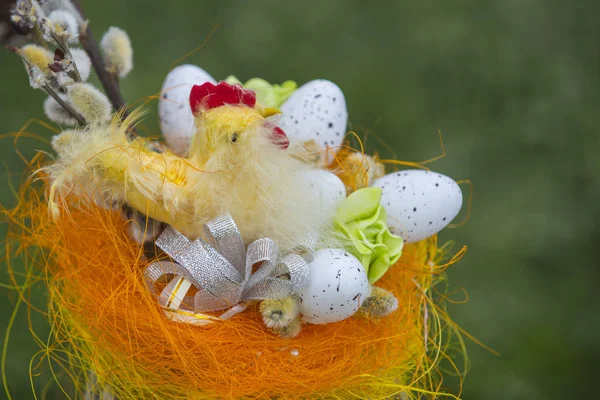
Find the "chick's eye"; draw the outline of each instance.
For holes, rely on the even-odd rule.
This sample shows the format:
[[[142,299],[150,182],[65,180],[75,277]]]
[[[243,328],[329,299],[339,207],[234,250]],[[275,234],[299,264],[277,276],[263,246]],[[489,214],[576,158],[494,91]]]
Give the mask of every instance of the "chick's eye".
[[[238,135],[237,133],[233,133],[230,137],[229,139],[231,143],[236,143],[238,139]]]

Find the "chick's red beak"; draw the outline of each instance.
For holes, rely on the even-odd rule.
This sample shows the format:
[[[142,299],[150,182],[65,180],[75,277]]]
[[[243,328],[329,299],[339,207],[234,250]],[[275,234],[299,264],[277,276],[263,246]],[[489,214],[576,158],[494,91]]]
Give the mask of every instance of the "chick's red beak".
[[[274,124],[268,121],[267,120],[264,124],[265,127],[270,130],[271,134],[271,141],[279,147],[284,150],[289,147],[289,140],[287,136],[283,130]]]

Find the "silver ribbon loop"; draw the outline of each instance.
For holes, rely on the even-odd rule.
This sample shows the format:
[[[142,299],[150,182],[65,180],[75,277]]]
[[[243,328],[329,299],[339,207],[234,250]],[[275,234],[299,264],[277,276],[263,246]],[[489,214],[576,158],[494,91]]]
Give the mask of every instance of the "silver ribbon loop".
[[[172,309],[180,309],[196,313],[222,310],[250,300],[282,299],[296,293],[308,284],[309,278],[307,259],[312,252],[316,240],[313,235],[307,236],[307,241],[296,249],[302,255],[291,253],[279,260],[279,247],[271,238],[263,238],[252,242],[246,249],[240,233],[232,218],[228,214],[209,221],[205,226],[206,241],[199,239],[191,241],[179,232],[171,228],[166,229],[157,240],[156,245],[168,254],[175,262],[161,261],[148,265],[144,271],[144,279],[151,293],[156,294],[156,283],[167,277],[171,278],[158,296],[161,306]],[[194,296],[183,296],[192,285],[197,291]]]

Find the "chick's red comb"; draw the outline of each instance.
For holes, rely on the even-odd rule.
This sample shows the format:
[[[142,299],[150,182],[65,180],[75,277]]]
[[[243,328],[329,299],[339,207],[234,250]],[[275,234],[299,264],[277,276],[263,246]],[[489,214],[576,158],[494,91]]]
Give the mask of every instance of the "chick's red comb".
[[[255,92],[245,89],[239,85],[231,85],[225,82],[219,82],[217,85],[207,82],[201,85],[195,85],[192,87],[189,99],[192,112],[194,114],[198,113],[201,109],[207,110],[225,105],[244,105],[254,109],[256,102],[256,96]]]

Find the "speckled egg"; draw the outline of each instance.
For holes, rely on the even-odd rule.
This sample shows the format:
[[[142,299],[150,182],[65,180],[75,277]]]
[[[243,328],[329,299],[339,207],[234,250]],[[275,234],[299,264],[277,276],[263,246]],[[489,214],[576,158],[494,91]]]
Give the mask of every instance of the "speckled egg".
[[[282,114],[279,118],[278,124],[286,133],[292,142],[304,142],[314,140],[325,151],[328,147],[337,153],[344,138],[346,131],[348,116],[344,94],[336,84],[327,80],[314,80],[305,84],[295,91],[281,107]]]
[[[194,65],[182,65],[173,69],[166,77],[161,90],[161,97],[159,101],[159,111],[160,127],[167,144],[171,150],[177,154],[182,155],[187,151],[192,137],[195,133],[194,120],[189,104],[189,98],[192,86],[201,84],[207,82],[216,83],[215,79],[211,77],[208,73],[201,68]]]
[[[324,324],[337,322],[348,318],[358,311],[364,300],[369,296],[371,291],[366,272],[360,261],[346,251],[339,249],[321,249],[315,255],[313,261],[309,263],[310,283],[299,293],[300,309],[304,321],[313,324]]]
[[[307,172],[305,175],[313,190],[312,197],[321,208],[329,210],[332,222],[337,210],[346,197],[346,190],[343,182],[334,173],[321,169],[315,169]]]
[[[454,180],[444,175],[435,172],[422,170],[406,170],[386,175],[374,182],[372,186],[378,187],[382,189],[381,203],[387,211],[387,223],[391,232],[402,237],[408,243],[420,241],[437,233],[445,227],[454,219],[461,209],[463,196],[460,187]]]

